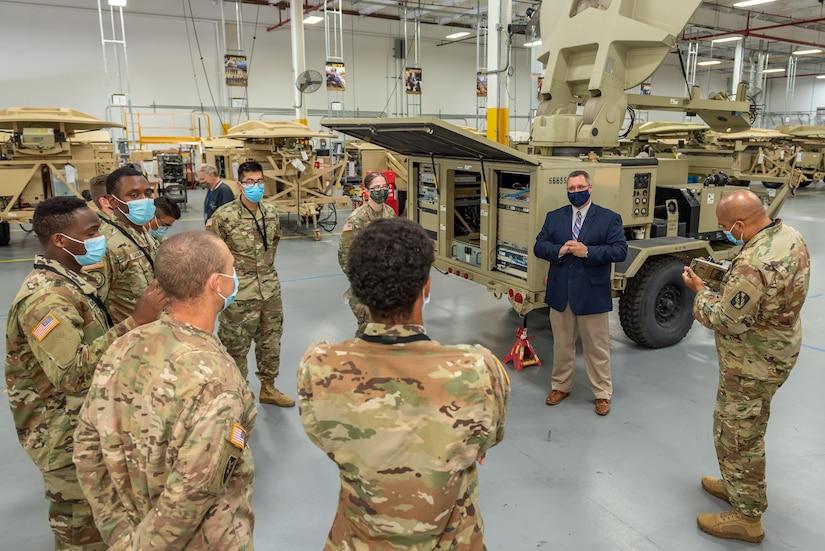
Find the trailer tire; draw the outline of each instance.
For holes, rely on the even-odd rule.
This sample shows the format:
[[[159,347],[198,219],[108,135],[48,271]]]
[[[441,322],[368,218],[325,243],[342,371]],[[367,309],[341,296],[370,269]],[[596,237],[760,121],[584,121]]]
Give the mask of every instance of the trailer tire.
[[[8,246],[10,242],[10,224],[7,222],[0,222],[0,246]]]
[[[813,183],[813,179],[809,179],[799,183],[799,187],[802,188],[808,187],[809,185]]]
[[[780,182],[763,182],[764,187],[765,187],[769,189],[779,189],[783,184]]]
[[[625,291],[619,300],[619,315],[622,328],[628,337],[639,345],[648,348],[660,348],[670,346],[681,341],[691,328],[694,318],[692,308],[695,293],[686,287],[682,279],[682,274],[685,263],[677,257],[666,255],[649,259],[636,276],[629,280]]]

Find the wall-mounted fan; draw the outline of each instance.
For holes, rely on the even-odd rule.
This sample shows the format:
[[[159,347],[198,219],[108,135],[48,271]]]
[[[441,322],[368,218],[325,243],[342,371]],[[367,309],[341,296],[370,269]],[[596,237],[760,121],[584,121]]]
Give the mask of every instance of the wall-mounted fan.
[[[318,90],[323,82],[323,77],[318,71],[312,70],[306,70],[299,75],[296,81],[296,86],[299,91],[303,93],[312,93]]]

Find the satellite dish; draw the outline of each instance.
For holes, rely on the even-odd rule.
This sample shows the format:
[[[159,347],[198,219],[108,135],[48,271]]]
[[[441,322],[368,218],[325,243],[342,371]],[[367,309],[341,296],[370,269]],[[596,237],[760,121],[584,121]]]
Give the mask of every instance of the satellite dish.
[[[323,81],[323,77],[318,71],[312,70],[306,70],[299,75],[296,81],[296,86],[299,91],[303,93],[313,93],[319,89]]]

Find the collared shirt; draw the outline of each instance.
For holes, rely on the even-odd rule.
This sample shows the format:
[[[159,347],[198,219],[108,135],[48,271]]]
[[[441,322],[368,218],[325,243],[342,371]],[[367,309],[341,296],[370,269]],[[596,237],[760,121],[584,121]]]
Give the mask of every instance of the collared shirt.
[[[36,256],[34,269],[25,279],[10,308],[7,324],[5,372],[9,403],[20,443],[41,471],[52,471],[72,464],[73,433],[77,422],[77,412],[84,399],[99,359],[112,342],[137,326],[131,317],[109,329],[106,315],[90,297],[97,291],[84,277],[66,268],[57,261]]]
[[[443,345],[426,338],[423,325],[389,325],[369,323],[364,337],[377,337],[385,342],[374,342],[359,338],[336,344],[321,342],[310,345],[300,363],[298,379],[301,422],[311,441],[339,466],[341,488],[338,510],[327,540],[327,550],[358,549],[481,549],[483,545],[483,524],[479,510],[476,461],[503,438],[509,381],[502,365],[490,351],[478,345]]]
[[[586,205],[579,209],[574,206],[572,208],[572,213],[571,236],[572,234],[572,230],[575,226],[576,219],[577,215],[577,212],[581,212],[581,219],[583,224],[592,203],[592,199],[588,201]]]

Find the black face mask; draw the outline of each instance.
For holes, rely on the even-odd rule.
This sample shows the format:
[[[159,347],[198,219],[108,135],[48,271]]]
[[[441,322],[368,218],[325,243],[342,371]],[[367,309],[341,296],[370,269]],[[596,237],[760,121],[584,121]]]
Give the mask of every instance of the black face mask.
[[[389,190],[385,189],[373,189],[375,190],[370,190],[369,194],[371,199],[376,203],[381,204],[385,203],[389,195]]]
[[[582,206],[587,203],[590,198],[590,190],[582,190],[584,191],[568,192],[568,198],[571,204],[577,208]]]

